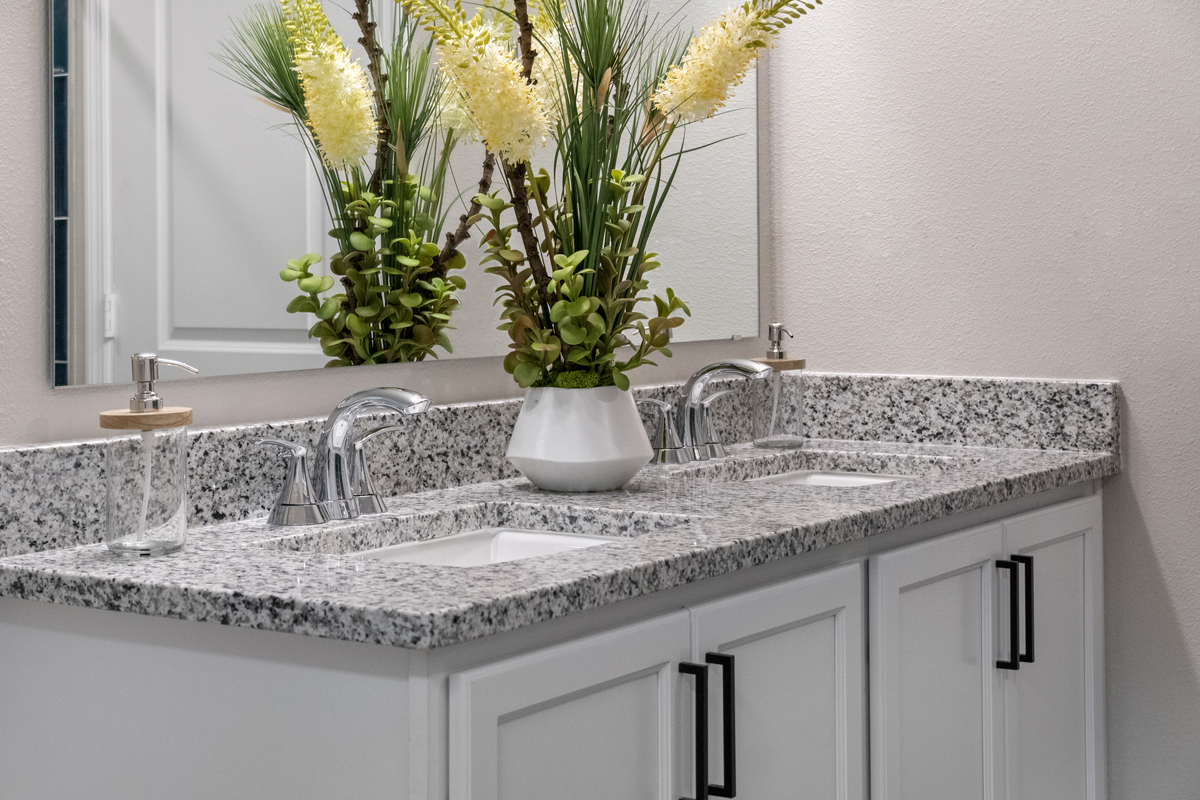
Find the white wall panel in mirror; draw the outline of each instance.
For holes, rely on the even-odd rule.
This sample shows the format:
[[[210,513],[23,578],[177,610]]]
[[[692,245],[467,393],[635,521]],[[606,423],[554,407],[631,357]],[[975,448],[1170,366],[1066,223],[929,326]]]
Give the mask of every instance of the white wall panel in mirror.
[[[259,101],[223,75],[214,54],[248,4],[245,0],[209,0],[199,3],[164,0],[56,0],[69,3],[70,54],[74,63],[66,112],[71,118],[70,214],[72,243],[66,295],[69,354],[66,383],[125,381],[129,354],[148,350],[191,363],[208,375],[319,368],[329,360],[306,334],[313,317],[285,312],[297,286],[278,277],[287,260],[313,251],[323,256],[320,273],[337,247],[308,155],[281,112]],[[689,128],[682,146],[712,145],[686,155],[651,242],[665,266],[650,275],[654,291],[670,286],[690,305],[694,316],[675,332],[676,342],[758,335],[756,93],[751,76],[722,115]],[[468,258],[463,307],[453,315],[452,358],[502,355],[508,344],[492,304],[498,279],[481,271],[478,231],[461,248]],[[683,30],[698,29],[726,8],[727,0],[654,0],[648,7],[665,18],[676,14]],[[453,155],[451,184],[467,198],[475,191],[484,151],[479,143],[461,143]],[[359,37],[343,6],[327,2],[327,12],[348,44]],[[396,8],[390,0],[375,0],[381,19]],[[536,158],[552,169],[549,147]]]

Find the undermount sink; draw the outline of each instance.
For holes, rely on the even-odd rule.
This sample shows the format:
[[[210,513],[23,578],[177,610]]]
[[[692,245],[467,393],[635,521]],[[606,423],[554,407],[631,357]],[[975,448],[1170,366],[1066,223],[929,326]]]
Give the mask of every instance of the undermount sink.
[[[836,471],[801,470],[776,475],[772,475],[748,480],[749,483],[763,483],[835,487],[855,487],[881,485],[903,480],[904,476]]]
[[[807,445],[803,448],[768,451],[749,445],[738,445],[728,448],[731,458],[693,467],[692,471],[696,476],[719,482],[739,482],[796,486],[842,488],[886,486],[954,472],[978,462],[980,456],[960,454],[890,452],[886,450],[865,450],[842,447],[832,441],[825,447]]]
[[[413,511],[366,516],[353,520],[305,527],[300,529],[274,528],[271,537],[252,542],[256,546],[288,552],[346,556],[355,561],[398,562],[459,567],[476,567],[558,554],[624,540],[688,523],[691,519],[685,515],[640,511],[627,511],[507,502],[484,501],[423,512]]]
[[[376,560],[462,567],[479,566],[542,556],[611,543],[615,540],[609,537],[550,531],[540,531],[516,528],[497,527],[459,533],[431,540],[410,542],[358,552],[353,555]]]

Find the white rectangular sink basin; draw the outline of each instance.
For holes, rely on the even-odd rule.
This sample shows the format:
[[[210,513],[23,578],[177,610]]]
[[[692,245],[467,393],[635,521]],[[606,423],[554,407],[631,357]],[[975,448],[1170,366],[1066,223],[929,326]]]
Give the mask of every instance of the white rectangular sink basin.
[[[753,479],[747,482],[836,487],[855,487],[879,485],[902,480],[904,476],[833,471],[823,471],[803,470]]]
[[[571,533],[539,531],[508,527],[495,527],[459,533],[429,540],[410,542],[359,552],[353,555],[376,560],[462,567],[479,566],[523,559],[591,547],[613,542],[614,538]]]

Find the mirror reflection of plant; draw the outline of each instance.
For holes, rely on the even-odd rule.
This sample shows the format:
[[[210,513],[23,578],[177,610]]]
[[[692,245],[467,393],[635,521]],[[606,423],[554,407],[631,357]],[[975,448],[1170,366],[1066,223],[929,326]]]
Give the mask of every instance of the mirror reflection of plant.
[[[466,280],[452,273],[466,264],[457,247],[465,237],[465,225],[439,245],[451,205],[446,196],[450,156],[460,135],[444,124],[443,85],[432,58],[432,45],[417,42],[415,23],[398,13],[386,51],[380,44],[370,0],[356,0],[354,15],[368,56],[366,71],[354,60],[331,27],[319,0],[285,0],[282,6],[250,6],[218,56],[233,79],[291,116],[318,175],[339,249],[330,259],[331,276],[312,275],[311,269],[321,258],[314,253],[289,262],[279,275],[302,290],[286,307],[290,313],[313,313],[318,319],[308,333],[319,340],[331,366],[420,360],[436,354],[436,347],[452,352],[446,331]]]
[[[487,272],[500,276],[501,327],[512,339],[505,366],[520,386],[630,386],[626,372],[652,362],[655,353],[670,357],[670,332],[691,312],[669,287],[663,296],[651,296],[646,274],[661,265],[650,248],[652,233],[683,156],[682,128],[718,112],[759,55],[785,26],[815,6],[802,0],[748,0],[715,20],[694,38],[680,37],[651,21],[640,0],[543,0],[532,16],[526,0],[512,0],[518,43],[477,34],[477,21],[443,0],[398,0],[431,31],[442,48],[442,68],[452,86],[469,87],[460,93],[469,116],[502,163],[509,201],[492,192],[475,197],[484,210],[474,219],[491,223],[485,239]],[[552,179],[544,170],[535,174],[530,163],[533,139],[553,137],[556,199],[551,198]],[[496,94],[468,90],[473,85],[498,86],[515,99],[499,110],[486,100]],[[638,307],[653,299],[653,312]],[[667,149],[678,132],[677,147]]]

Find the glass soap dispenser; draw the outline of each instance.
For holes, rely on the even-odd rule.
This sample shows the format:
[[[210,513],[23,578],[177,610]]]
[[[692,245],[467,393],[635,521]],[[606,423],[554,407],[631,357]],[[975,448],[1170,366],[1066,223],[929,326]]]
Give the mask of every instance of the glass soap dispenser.
[[[754,360],[772,367],[773,371],[768,380],[752,382],[755,395],[752,411],[754,445],[768,448],[800,448],[804,441],[804,402],[802,374],[787,379],[783,373],[787,371],[800,371],[806,367],[805,359],[789,358],[783,346],[783,334],[792,339],[792,334],[780,323],[771,323],[768,332],[769,345],[766,358]]]
[[[100,427],[110,432],[106,448],[107,495],[105,541],[110,551],[121,555],[154,556],[180,551],[186,542],[188,425],[193,422],[193,409],[185,407],[166,407],[154,388],[160,365],[174,366],[194,373],[199,371],[182,362],[161,358],[151,352],[132,355],[132,374],[138,390],[131,399],[129,408],[103,412],[100,416]]]

